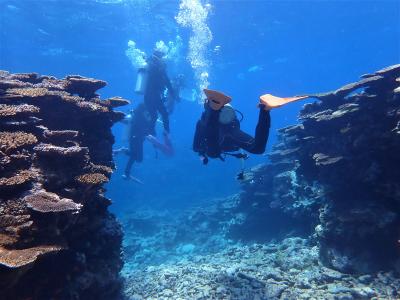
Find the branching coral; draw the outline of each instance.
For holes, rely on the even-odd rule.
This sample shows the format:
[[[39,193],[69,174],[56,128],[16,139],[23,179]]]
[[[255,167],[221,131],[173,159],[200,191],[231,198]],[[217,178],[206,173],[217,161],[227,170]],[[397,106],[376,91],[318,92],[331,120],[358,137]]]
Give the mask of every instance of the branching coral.
[[[7,153],[12,150],[17,149],[23,146],[32,145],[37,143],[38,141],[36,137],[32,134],[24,132],[18,131],[16,132],[0,132],[0,150],[5,152],[6,153]]]
[[[81,183],[83,184],[94,185],[100,185],[109,181],[109,180],[104,174],[98,173],[90,173],[86,174],[83,174],[77,177],[76,180]]]

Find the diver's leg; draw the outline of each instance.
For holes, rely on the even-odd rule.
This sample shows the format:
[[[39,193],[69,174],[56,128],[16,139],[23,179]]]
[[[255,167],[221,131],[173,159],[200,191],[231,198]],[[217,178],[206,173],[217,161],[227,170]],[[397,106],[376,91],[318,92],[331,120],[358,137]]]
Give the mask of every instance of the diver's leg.
[[[130,148],[128,161],[126,166],[125,169],[124,175],[129,178],[130,176],[132,166],[135,161],[138,162],[142,162],[143,158],[143,145],[144,139],[142,138],[136,137],[132,137],[130,143]]]
[[[259,119],[256,127],[255,136],[255,141],[253,151],[250,152],[252,153],[261,154],[265,152],[266,145],[269,137],[270,126],[271,120],[270,116],[270,112],[269,110],[265,110],[263,106],[261,106],[260,109],[259,115]]]
[[[254,147],[255,143],[255,139],[250,135],[243,131],[239,129],[230,134],[225,136],[223,144],[232,144],[236,146],[249,152],[251,152]]]
[[[265,111],[261,106],[259,114],[259,119],[256,127],[255,134],[254,138],[248,134],[240,130],[235,131],[232,135],[229,136],[237,146],[251,153],[260,154],[264,153],[269,135],[270,121],[270,115],[269,111]]]
[[[206,126],[205,127],[205,135],[207,142],[207,152],[206,154],[210,157],[214,158],[219,157],[221,153],[219,137],[220,137],[219,127],[219,116],[220,110],[214,110],[210,108],[208,104],[205,104],[205,111],[203,115]]]
[[[130,176],[132,166],[134,162],[134,158],[131,156],[129,156],[128,161],[125,168],[124,174],[126,178],[129,178]]]

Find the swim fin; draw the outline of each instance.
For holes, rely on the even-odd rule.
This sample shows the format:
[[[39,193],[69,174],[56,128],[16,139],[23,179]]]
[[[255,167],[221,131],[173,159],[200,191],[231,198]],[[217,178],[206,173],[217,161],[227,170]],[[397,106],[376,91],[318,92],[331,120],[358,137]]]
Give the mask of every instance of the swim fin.
[[[144,182],[137,178],[131,175],[127,176],[128,175],[122,175],[122,178],[126,180],[130,180],[139,184],[143,185],[144,183]]]
[[[155,148],[160,150],[166,155],[170,157],[174,155],[174,149],[172,145],[171,141],[168,134],[164,134],[164,143],[161,143],[157,138],[152,135],[150,135],[146,136],[146,138],[154,147]]]
[[[260,104],[264,105],[266,110],[269,110],[280,107],[286,104],[304,99],[309,98],[309,96],[299,96],[283,98],[271,95],[272,94],[266,94],[261,96],[260,97]]]
[[[231,102],[232,98],[230,96],[226,95],[221,92],[214,90],[207,89],[203,89],[204,94],[205,94],[210,106],[213,110],[219,110],[226,104],[230,102]]]

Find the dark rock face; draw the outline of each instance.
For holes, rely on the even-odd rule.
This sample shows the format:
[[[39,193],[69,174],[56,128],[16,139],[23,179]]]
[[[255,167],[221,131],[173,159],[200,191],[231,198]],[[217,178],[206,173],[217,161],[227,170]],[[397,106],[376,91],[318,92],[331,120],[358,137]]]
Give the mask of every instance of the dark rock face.
[[[257,168],[248,173],[243,183],[243,192],[238,209],[245,213],[245,217],[241,223],[231,228],[231,233],[239,238],[246,239],[252,227],[260,232],[260,223],[267,231],[270,226],[274,226],[275,215],[286,220],[280,229],[287,233],[295,231],[314,233],[314,237],[320,246],[320,258],[326,265],[345,272],[368,272],[380,269],[391,269],[395,263],[399,263],[400,211],[400,138],[400,65],[395,65],[372,74],[363,75],[362,80],[325,94],[311,95],[321,101],[305,105],[300,114],[301,123],[280,130],[280,141],[269,155],[271,163]]]
[[[119,272],[122,266],[120,252],[122,233],[119,223],[107,209],[111,201],[105,197],[102,185],[109,180],[113,169],[112,146],[114,139],[111,133],[111,125],[123,118],[123,114],[112,109],[129,102],[120,98],[113,98],[103,101],[94,92],[105,85],[103,81],[77,76],[70,76],[63,80],[35,74],[11,74],[0,70],[0,299],[113,299],[118,297],[120,289]]]

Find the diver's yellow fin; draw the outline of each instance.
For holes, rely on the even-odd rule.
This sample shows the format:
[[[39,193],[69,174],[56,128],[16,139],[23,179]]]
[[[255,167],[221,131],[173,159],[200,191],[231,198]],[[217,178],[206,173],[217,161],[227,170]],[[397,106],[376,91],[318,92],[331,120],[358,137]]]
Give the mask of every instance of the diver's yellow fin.
[[[309,98],[309,96],[301,96],[289,97],[285,98],[274,96],[270,94],[267,94],[260,96],[260,104],[264,105],[266,110],[268,110],[280,107],[286,104],[304,99]]]

